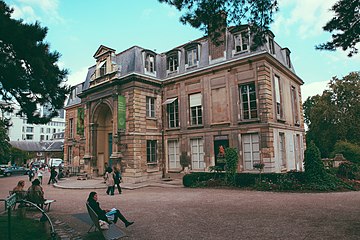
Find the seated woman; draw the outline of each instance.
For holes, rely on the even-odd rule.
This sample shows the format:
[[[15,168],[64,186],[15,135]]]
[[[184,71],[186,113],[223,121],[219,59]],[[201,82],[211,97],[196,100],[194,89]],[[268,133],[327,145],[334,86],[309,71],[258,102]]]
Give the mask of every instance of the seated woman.
[[[126,227],[127,227],[133,224],[134,222],[129,221],[122,215],[120,211],[116,209],[117,210],[111,211],[113,210],[105,210],[101,209],[99,204],[97,200],[98,200],[98,197],[96,192],[91,192],[88,197],[87,202],[92,209],[93,209],[98,216],[99,220],[102,220],[107,222],[110,223],[109,219],[110,219],[115,223],[116,223],[118,218],[120,218],[124,223]]]
[[[32,181],[32,185],[28,188],[27,195],[27,199],[32,202],[36,204],[40,207],[43,208],[43,205],[46,199],[44,199],[44,193],[43,189],[40,185],[40,181],[37,179],[36,179]]]
[[[24,180],[20,180],[17,185],[17,186],[13,188],[12,193],[15,193],[16,195],[16,200],[19,201],[20,201],[26,198],[26,191],[24,190],[25,182]],[[20,203],[19,207],[24,206],[22,205],[24,204]]]

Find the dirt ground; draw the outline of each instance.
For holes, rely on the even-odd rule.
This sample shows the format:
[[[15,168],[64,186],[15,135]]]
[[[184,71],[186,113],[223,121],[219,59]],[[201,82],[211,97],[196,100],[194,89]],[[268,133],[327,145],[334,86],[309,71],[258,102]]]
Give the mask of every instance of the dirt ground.
[[[102,209],[116,207],[130,220],[136,223],[126,229],[121,222],[117,223],[127,235],[126,239],[249,239],[289,239],[293,240],[314,239],[328,239],[345,240],[360,239],[360,192],[326,193],[281,193],[250,191],[227,189],[200,189],[148,187],[134,190],[124,190],[122,195],[107,196],[104,189],[96,189]],[[86,215],[85,201],[91,189],[83,189],[79,190],[54,188],[50,185],[44,184],[45,198],[57,200],[51,207],[50,215],[53,220],[60,220],[64,222],[81,235],[83,239],[100,239],[100,233],[86,234],[90,226],[75,215]],[[0,177],[0,198],[4,198],[8,195],[8,191],[12,189],[20,179],[26,180],[26,188],[31,185],[26,176],[15,176],[11,177]]]

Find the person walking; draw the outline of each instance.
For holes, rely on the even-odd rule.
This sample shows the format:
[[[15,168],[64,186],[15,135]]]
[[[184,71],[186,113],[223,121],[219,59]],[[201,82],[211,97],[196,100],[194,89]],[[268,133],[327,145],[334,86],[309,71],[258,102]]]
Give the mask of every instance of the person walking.
[[[117,187],[119,194],[123,193],[122,192],[122,190],[120,184],[122,179],[121,172],[117,169],[118,168],[114,166],[114,180],[115,184]]]
[[[42,181],[44,173],[44,172],[43,168],[40,168],[37,173],[37,177],[39,180],[41,185],[42,185]]]
[[[28,172],[29,181],[31,182],[33,179],[35,174],[33,169],[32,166]]]
[[[119,210],[114,208],[110,210],[106,209],[106,210],[101,209],[98,200],[98,196],[96,192],[90,192],[90,193],[87,200],[88,205],[93,209],[98,216],[98,219],[104,221],[108,223],[111,221],[115,223],[116,223],[119,217],[121,220],[125,225],[126,228],[134,223],[133,221],[128,221]]]
[[[105,176],[104,179],[105,177],[105,182],[107,186],[107,190],[106,192],[109,196],[109,192],[112,195],[114,195],[115,182],[114,179],[114,172],[113,172],[111,167],[108,167],[106,170]]]
[[[51,168],[50,173],[50,177],[48,183],[49,184],[51,183],[49,182],[56,183],[57,183],[56,177],[57,175],[57,171],[56,173],[55,167],[51,167],[50,170]]]

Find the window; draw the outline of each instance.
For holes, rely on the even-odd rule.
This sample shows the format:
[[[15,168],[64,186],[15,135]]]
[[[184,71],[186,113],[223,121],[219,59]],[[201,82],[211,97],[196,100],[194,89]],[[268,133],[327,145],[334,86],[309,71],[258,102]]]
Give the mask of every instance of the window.
[[[71,165],[73,161],[72,162],[73,158],[73,155],[72,146],[68,146],[68,165]]]
[[[235,51],[236,53],[241,52],[248,51],[249,49],[249,41],[250,43],[248,31],[243,31],[235,35]]]
[[[44,141],[44,135],[40,135],[40,141]]]
[[[157,162],[157,141],[155,140],[147,140],[147,161],[148,163],[152,163]]]
[[[178,69],[178,55],[176,54],[172,54],[167,57],[167,69],[170,73],[172,72],[176,72]]]
[[[258,117],[257,110],[257,100],[256,93],[255,82],[251,82],[251,83],[240,85],[240,98],[242,109],[242,119],[246,119],[247,120],[251,119],[255,119]]]
[[[50,133],[51,129],[49,128],[47,128],[46,131],[46,133]]]
[[[69,121],[69,138],[73,138],[73,118],[70,118]]]
[[[27,134],[26,135],[26,140],[33,140],[33,135]]]
[[[41,128],[40,133],[44,133],[44,128]]]
[[[291,51],[287,48],[285,48],[286,56],[286,63],[289,68],[291,68],[290,52]]]
[[[191,146],[191,150],[192,168],[195,169],[204,169],[205,167],[204,157],[203,144],[203,139],[199,138],[197,139],[191,139],[190,142]]]
[[[202,123],[202,97],[201,93],[199,93],[195,94],[189,95],[190,113],[190,120],[191,125],[201,125]]]
[[[54,127],[53,132],[54,133],[56,133],[56,129]]]
[[[269,37],[268,42],[269,46],[269,50],[270,54],[275,54],[275,50],[274,41],[272,37]]]
[[[181,168],[180,162],[180,158],[179,153],[180,152],[179,148],[179,144],[178,140],[169,140],[168,143],[168,150],[169,168],[172,169],[176,169]]]
[[[274,89],[275,93],[276,109],[276,113],[277,119],[281,119],[282,117],[282,109],[281,96],[280,83],[280,79],[279,77],[275,75],[274,78]]]
[[[155,73],[155,57],[151,54],[146,54],[145,61],[145,72],[150,73]]]
[[[98,67],[99,68],[99,72],[100,76],[104,76],[106,73],[106,64],[107,66],[106,61],[104,61],[100,63]]]
[[[151,97],[146,97],[146,116],[148,117],[155,118],[155,98]]]
[[[287,164],[286,163],[286,151],[285,138],[285,134],[283,133],[279,133],[279,161],[281,161],[281,168],[286,168]]]
[[[47,134],[46,136],[46,140],[49,140],[49,136]]]
[[[194,48],[188,49],[186,52],[186,63],[188,67],[197,66],[198,64],[198,58],[197,49],[196,47]]]
[[[254,163],[260,163],[260,156],[259,141],[259,137],[258,133],[254,133],[252,134],[245,134],[241,137],[243,137],[243,158],[245,170],[251,170],[255,169],[253,167]]]
[[[168,123],[169,128],[175,128],[179,127],[179,121],[178,104],[178,99],[176,98],[172,98],[174,99],[169,99],[166,101],[167,105]]]
[[[293,86],[291,86],[291,99],[292,107],[292,111],[294,122],[295,125],[299,125],[300,124],[298,108],[297,96],[296,92],[296,88]]]

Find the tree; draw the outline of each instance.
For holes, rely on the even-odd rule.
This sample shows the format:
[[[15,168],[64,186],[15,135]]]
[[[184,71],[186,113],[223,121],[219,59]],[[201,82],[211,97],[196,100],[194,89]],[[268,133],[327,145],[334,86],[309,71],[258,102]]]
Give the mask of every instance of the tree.
[[[0,119],[0,163],[5,163],[7,159],[8,161],[8,156],[11,146],[9,142],[9,139],[6,128],[6,124],[5,121]]]
[[[29,24],[25,23],[21,20],[17,20],[10,18],[13,10],[8,7],[4,1],[0,1],[0,99],[10,104],[1,104],[0,109],[11,112],[15,109],[11,103],[19,104],[20,108],[19,115],[25,115],[28,123],[47,123],[52,118],[57,115],[57,110],[63,108],[66,97],[69,91],[69,87],[64,84],[67,74],[67,70],[60,69],[57,63],[60,56],[58,52],[50,52],[48,43],[43,41],[47,33],[47,28],[41,27],[39,23]],[[41,106],[46,106],[49,110],[50,114],[46,116],[41,116],[37,110]]]
[[[354,54],[358,53],[356,46],[360,41],[360,0],[339,0],[334,4],[330,10],[334,12],[335,16],[323,27],[323,30],[331,33],[333,32],[331,41],[316,46],[316,49],[322,50],[326,50],[335,51],[338,47],[345,51],[350,48],[348,55],[350,57]]]
[[[269,29],[269,25],[273,20],[273,13],[277,11],[278,9],[276,0],[159,0],[159,2],[168,4],[175,7],[180,11],[186,11],[179,20],[184,24],[189,24],[193,27],[199,29],[209,35],[215,43],[219,43],[222,40],[219,40],[220,34],[224,27],[224,12],[226,15],[226,21],[227,25],[232,24],[236,26],[239,26],[245,23],[250,25],[251,31],[253,35],[253,39],[251,48],[254,49],[266,42],[266,34]]]
[[[360,122],[357,120],[360,119],[360,72],[354,72],[349,74],[342,79],[335,77],[329,82],[329,88],[324,91],[322,95],[318,95],[308,98],[304,103],[304,112],[305,122],[308,126],[307,137],[309,143],[312,139],[320,150],[323,157],[329,157],[330,153],[334,150],[335,143],[340,140],[349,142],[355,144],[360,144]]]

